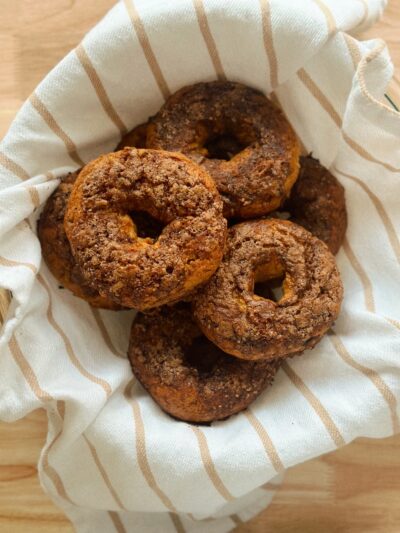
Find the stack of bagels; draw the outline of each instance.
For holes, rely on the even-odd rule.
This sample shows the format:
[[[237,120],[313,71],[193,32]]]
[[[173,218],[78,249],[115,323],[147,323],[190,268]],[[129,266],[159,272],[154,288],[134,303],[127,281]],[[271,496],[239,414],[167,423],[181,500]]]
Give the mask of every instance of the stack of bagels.
[[[173,94],[156,115],[124,137],[115,152],[105,154],[65,177],[46,203],[37,226],[44,259],[60,285],[95,307],[114,310],[137,309],[138,313],[133,321],[128,352],[133,373],[162,409],[177,419],[198,423],[221,420],[246,408],[272,381],[283,360],[315,346],[337,318],[344,292],[334,256],[340,247],[346,230],[347,218],[343,186],[315,158],[300,156],[300,144],[293,130],[279,108],[258,91],[235,82],[209,82],[186,87]]]

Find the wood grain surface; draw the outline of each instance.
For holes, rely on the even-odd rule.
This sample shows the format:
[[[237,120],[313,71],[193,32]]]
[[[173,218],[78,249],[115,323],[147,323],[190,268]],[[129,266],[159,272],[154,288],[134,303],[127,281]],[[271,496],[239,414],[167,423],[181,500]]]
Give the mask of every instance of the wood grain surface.
[[[361,439],[340,450],[290,469],[272,505],[259,516],[237,528],[238,533],[400,533],[400,436],[378,441]],[[0,136],[3,136],[20,106],[37,84],[46,74],[114,4],[114,0],[0,0],[0,45],[2,60],[0,64]],[[46,436],[46,420],[43,411],[36,411],[15,424],[0,424],[0,533],[65,533],[73,531],[69,522],[42,491],[37,478],[36,464]],[[400,103],[400,0],[392,0],[380,22],[360,38],[381,37],[387,41],[397,70],[390,91],[392,98]],[[8,301],[0,293],[0,315]]]

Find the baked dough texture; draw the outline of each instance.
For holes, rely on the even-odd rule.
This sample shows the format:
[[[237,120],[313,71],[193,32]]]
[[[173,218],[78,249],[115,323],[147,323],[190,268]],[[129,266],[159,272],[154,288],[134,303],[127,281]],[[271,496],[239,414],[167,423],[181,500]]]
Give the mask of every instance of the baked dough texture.
[[[198,291],[193,301],[194,316],[204,334],[224,351],[243,359],[260,359],[271,360],[283,358],[300,353],[316,344],[331,326],[339,313],[343,292],[342,282],[333,256],[325,244],[303,228],[289,221],[274,219],[266,219],[241,223],[229,229],[226,250],[221,265],[206,286]],[[283,295],[277,302],[254,293],[254,283],[275,279],[283,277]]]
[[[143,310],[180,300],[186,296],[198,285],[207,281],[219,265],[223,252],[226,235],[226,221],[222,215],[222,203],[213,181],[205,171],[181,154],[143,149],[125,148],[121,151],[102,156],[85,166],[80,173],[71,193],[64,220],[65,229],[75,258],[86,279],[104,296],[123,306]],[[128,214],[133,211],[143,211],[165,225],[157,239],[139,237],[133,220]]]
[[[290,197],[284,205],[282,210],[287,210],[291,215],[290,220],[304,227],[313,234],[327,244],[333,255],[338,252],[342,244],[347,227],[347,215],[344,188],[332,174],[315,159],[309,157],[301,157],[301,164],[299,177],[292,189]]]
[[[188,305],[180,303],[173,307],[161,307],[147,314],[138,314],[132,325],[128,354],[134,374],[162,409],[176,418],[191,422],[208,422],[223,419],[244,409],[272,382],[279,367],[279,362],[251,361],[243,361],[226,354],[210,342],[201,332],[193,320]]]
[[[225,217],[254,218],[279,208],[287,197],[298,175],[299,167],[300,145],[293,130],[281,111],[260,92],[238,83],[216,81],[188,86],[173,94],[150,123],[147,134],[147,147],[183,153],[205,168],[213,178],[224,202],[224,213]]]

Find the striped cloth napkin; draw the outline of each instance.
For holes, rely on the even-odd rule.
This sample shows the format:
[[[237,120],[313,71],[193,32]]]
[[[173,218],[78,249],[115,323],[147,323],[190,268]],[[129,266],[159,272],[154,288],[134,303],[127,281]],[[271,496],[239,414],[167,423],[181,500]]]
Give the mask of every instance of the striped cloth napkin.
[[[0,148],[0,285],[14,294],[0,339],[0,418],[11,422],[42,406],[46,409],[49,422],[47,440],[39,461],[39,476],[44,489],[71,519],[78,532],[224,532],[255,515],[270,502],[284,469],[341,446],[360,436],[385,437],[399,431],[400,363],[400,268],[400,150],[400,114],[388,106],[383,95],[393,71],[385,44],[378,40],[359,42],[352,36],[373,23],[384,8],[383,0],[191,0],[127,0],[120,2],[42,82],[20,110]],[[133,379],[125,354],[133,312],[119,313],[95,310],[61,289],[42,262],[35,226],[40,208],[59,183],[59,177],[105,152],[113,150],[124,133],[156,112],[171,93],[187,84],[216,78],[241,81],[276,97],[300,137],[306,151],[311,152],[338,177],[346,189],[349,217],[348,236],[337,258],[345,286],[344,306],[335,327],[313,351],[285,363],[272,386],[245,412],[210,427],[197,427],[169,419]]]

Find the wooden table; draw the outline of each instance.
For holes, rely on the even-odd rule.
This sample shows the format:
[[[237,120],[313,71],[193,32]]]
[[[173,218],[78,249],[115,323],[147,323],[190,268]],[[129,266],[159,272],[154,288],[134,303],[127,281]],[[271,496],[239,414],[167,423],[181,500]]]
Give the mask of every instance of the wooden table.
[[[361,439],[338,451],[298,466],[288,471],[282,487],[268,510],[236,530],[241,533],[400,533],[400,436],[388,439],[377,441]],[[3,60],[0,64],[0,136],[5,133],[17,110],[43,76],[72,48],[76,45],[87,30],[114,4],[114,0],[0,0],[0,45]],[[36,411],[15,424],[0,424],[0,533],[65,533],[73,531],[70,523],[42,492],[37,479],[36,465],[46,432],[46,421],[43,411]],[[388,42],[394,62],[399,67],[391,89],[391,96],[400,103],[400,0],[391,0],[383,20],[362,37],[382,37]]]

